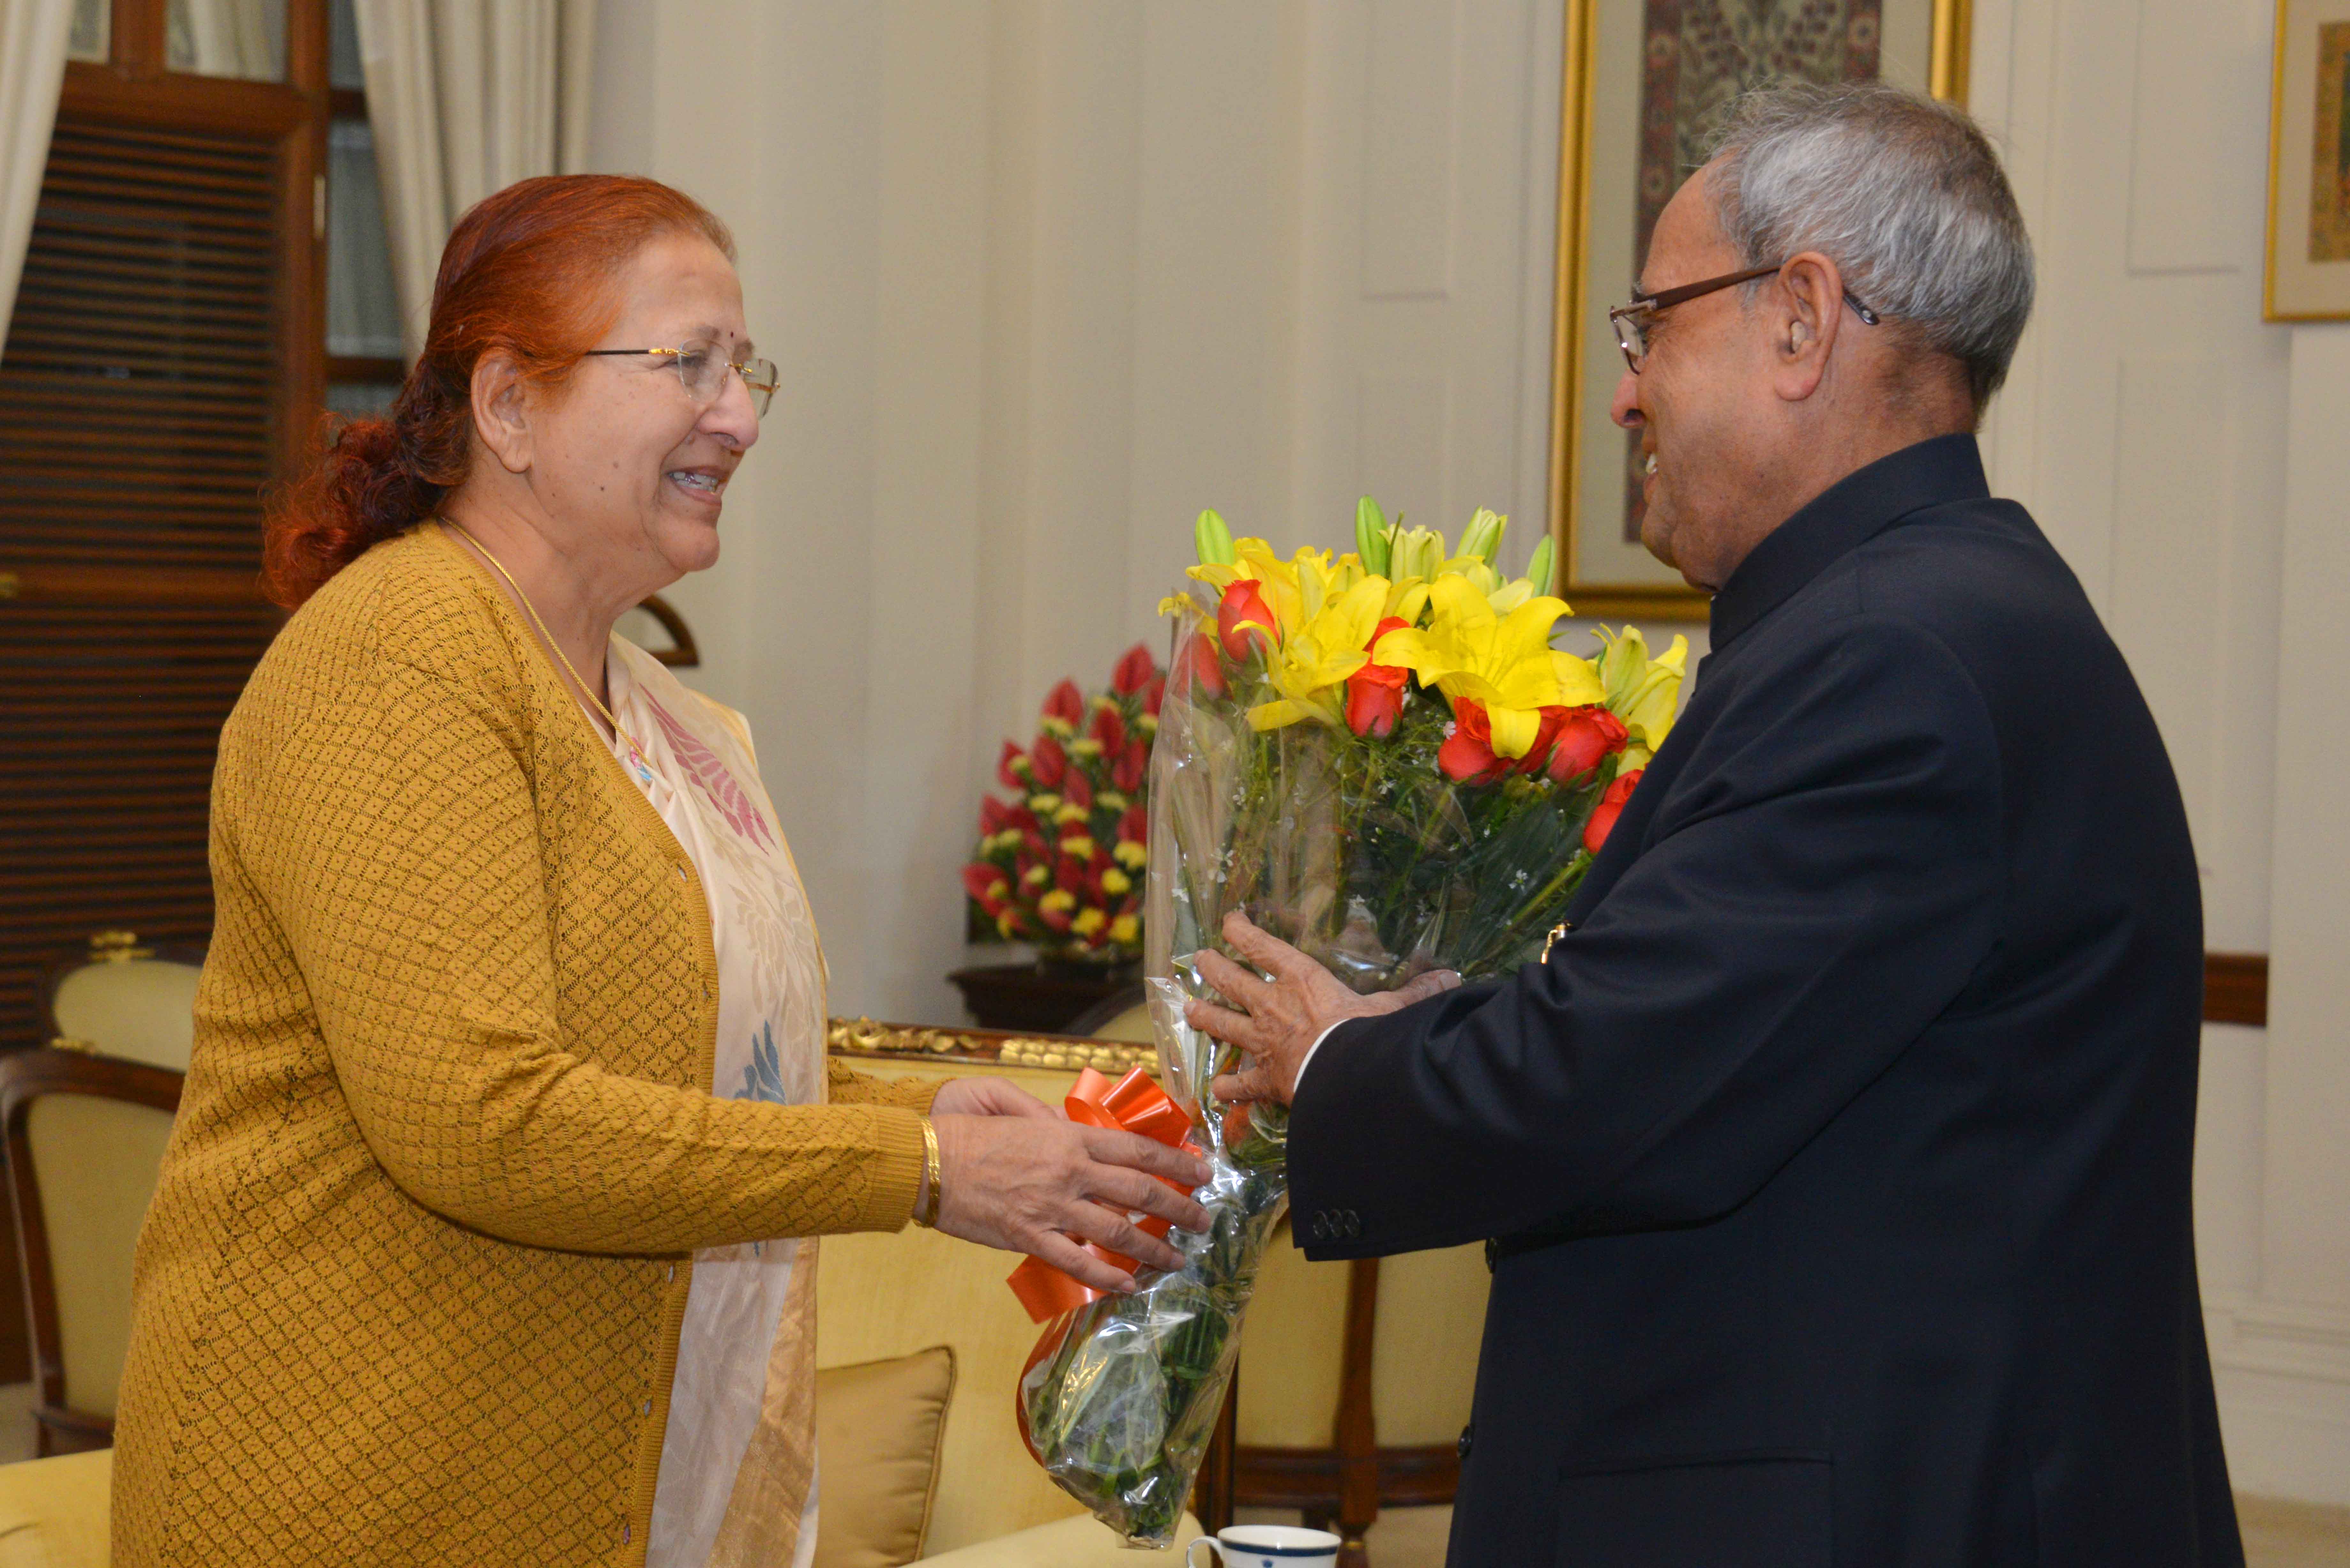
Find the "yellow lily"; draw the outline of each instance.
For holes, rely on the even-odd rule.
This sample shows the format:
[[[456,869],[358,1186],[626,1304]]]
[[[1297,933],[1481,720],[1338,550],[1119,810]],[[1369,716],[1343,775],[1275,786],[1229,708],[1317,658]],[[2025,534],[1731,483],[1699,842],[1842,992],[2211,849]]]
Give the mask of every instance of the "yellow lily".
[[[1640,629],[1627,626],[1620,633],[1598,632],[1604,646],[1594,669],[1606,690],[1606,705],[1624,722],[1631,739],[1618,764],[1619,774],[1646,765],[1669,732],[1676,716],[1689,649],[1687,638],[1677,634],[1666,653],[1651,658]]]
[[[1343,706],[1333,695],[1367,662],[1367,646],[1380,619],[1389,585],[1382,577],[1364,576],[1284,641],[1270,661],[1268,677],[1282,697],[1252,708],[1247,715],[1252,728],[1262,732],[1311,718],[1335,723],[1343,722]]]
[[[1533,596],[1502,617],[1467,575],[1450,572],[1429,584],[1432,616],[1428,628],[1394,631],[1380,644],[1381,661],[1412,668],[1423,686],[1434,685],[1455,703],[1472,700],[1486,711],[1494,754],[1512,759],[1524,757],[1540,731],[1540,709],[1599,701],[1603,691],[1595,673],[1559,662],[1547,644],[1552,627],[1568,607],[1550,596]]]

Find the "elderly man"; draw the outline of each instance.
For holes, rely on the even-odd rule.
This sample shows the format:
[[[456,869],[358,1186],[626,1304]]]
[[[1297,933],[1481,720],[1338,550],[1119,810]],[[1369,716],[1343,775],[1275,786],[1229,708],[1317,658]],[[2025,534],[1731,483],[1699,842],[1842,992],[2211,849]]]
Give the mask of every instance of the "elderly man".
[[[1201,964],[1231,1009],[1194,1002],[1193,1022],[1250,1053],[1225,1095],[1290,1101],[1295,1229],[1315,1258],[1376,1255],[1491,1238],[1492,1295],[1451,1554],[1463,1568],[1740,1568],[1756,1564],[2241,1564],[2201,1323],[2189,1212],[2202,955],[2197,871],[2170,765],[2133,679],[2074,576],[2021,506],[1990,498],[1971,431],[2007,369],[2033,292],[2029,243],[1992,150],[1964,114],[1891,88],[1780,90],[1751,98],[1661,218],[1634,303],[1614,314],[1629,366],[1613,407],[1647,452],[1645,543],[1712,598],[1711,649],[1686,711],[1627,805],[1544,962],[1409,1005],[1353,995],[1314,964],[1236,919],[1226,935],[1262,974],[1209,954]]]

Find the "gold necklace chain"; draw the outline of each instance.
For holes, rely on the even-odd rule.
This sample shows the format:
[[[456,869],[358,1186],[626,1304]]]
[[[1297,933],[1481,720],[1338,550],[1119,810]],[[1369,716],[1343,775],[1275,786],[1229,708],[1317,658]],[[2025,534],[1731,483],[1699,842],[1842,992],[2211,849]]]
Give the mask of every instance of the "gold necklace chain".
[[[459,535],[491,565],[520,600],[543,640],[553,650],[578,689],[641,763],[648,754],[572,664],[559,642],[552,636],[530,598],[504,564],[462,524],[443,516],[437,519],[442,525]]]

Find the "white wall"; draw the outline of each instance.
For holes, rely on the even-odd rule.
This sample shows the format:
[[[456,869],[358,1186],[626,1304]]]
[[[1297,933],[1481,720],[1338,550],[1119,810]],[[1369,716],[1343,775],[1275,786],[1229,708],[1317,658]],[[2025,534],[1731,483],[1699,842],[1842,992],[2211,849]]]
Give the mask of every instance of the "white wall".
[[[748,711],[828,941],[837,1010],[914,1020],[957,1016],[942,971],[964,960],[956,873],[1002,737],[1026,737],[1036,701],[1064,673],[1095,685],[1130,640],[1164,644],[1151,608],[1189,556],[1189,520],[1202,504],[1274,539],[1344,544],[1357,493],[1453,527],[1478,504],[1510,512],[1518,559],[1544,525],[1561,0],[1384,0],[1321,5],[1234,0],[607,0],[605,164],[646,170],[696,192],[737,225],[754,328],[784,368],[786,389],[730,503],[724,564],[675,594],[702,636],[706,687]],[[1995,487],[2029,504],[2085,580],[2146,687],[2178,767],[2199,849],[2210,947],[2275,953],[2272,1029],[2209,1029],[2197,1192],[2199,1238],[2231,1459],[2245,1488],[2350,1503],[2350,967],[2333,961],[2333,933],[2350,925],[2350,832],[2327,810],[2344,756],[2340,438],[2350,406],[2350,328],[2259,323],[2270,5],[2266,0],[1975,0],[1974,107],[2001,137],[2041,255],[2042,305],[1987,434]]]

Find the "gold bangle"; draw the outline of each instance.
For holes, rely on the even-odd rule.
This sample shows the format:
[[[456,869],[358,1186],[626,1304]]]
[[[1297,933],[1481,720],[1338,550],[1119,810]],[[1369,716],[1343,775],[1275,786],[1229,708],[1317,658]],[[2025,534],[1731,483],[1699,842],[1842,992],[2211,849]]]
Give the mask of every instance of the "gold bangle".
[[[911,1216],[913,1223],[921,1228],[934,1228],[939,1215],[941,1199],[941,1171],[939,1144],[931,1120],[926,1116],[920,1120],[924,1141],[924,1179],[927,1200],[919,1204],[916,1212]]]

